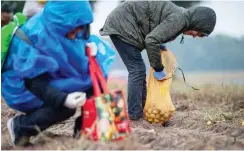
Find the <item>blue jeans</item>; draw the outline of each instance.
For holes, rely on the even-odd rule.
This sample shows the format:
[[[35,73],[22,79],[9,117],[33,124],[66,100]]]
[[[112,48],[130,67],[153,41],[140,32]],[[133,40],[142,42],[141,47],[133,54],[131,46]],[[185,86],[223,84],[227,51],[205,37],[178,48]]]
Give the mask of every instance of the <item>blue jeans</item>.
[[[128,80],[128,100],[127,98],[128,106],[128,110],[130,119],[138,119],[142,117],[143,117],[143,109],[145,104],[146,96],[146,68],[143,59],[142,60],[141,50],[134,46],[124,42],[118,37],[114,35],[111,35],[110,37],[119,54],[123,61],[129,73]]]
[[[44,131],[45,130],[49,127],[59,122],[66,120],[75,114],[76,110],[67,108],[62,105],[59,107],[55,107],[49,103],[44,102],[44,105],[40,108],[26,113],[18,116],[14,119],[14,130],[16,137],[18,143],[18,138],[21,139],[21,137],[26,136],[28,137],[37,135],[39,133],[37,129],[36,130],[36,126],[38,127],[40,131]],[[86,93],[87,97],[91,97],[93,94],[93,86],[86,91]],[[76,129],[80,130],[81,124],[81,122]],[[50,100],[48,101],[52,101],[54,100]]]

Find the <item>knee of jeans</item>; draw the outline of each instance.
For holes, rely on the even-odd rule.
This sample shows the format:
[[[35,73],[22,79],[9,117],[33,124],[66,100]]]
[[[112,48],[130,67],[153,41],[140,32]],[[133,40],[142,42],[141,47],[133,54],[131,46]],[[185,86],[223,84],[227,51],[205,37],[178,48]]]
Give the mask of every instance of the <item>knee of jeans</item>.
[[[137,71],[129,72],[129,81],[137,81],[140,82],[138,81],[144,82],[146,75],[146,71],[142,71],[144,70],[140,71]]]
[[[146,73],[146,68],[144,62],[140,63],[142,62],[138,63],[134,63],[136,62],[132,63],[129,65],[127,65],[127,67],[129,74],[132,73],[141,74]]]

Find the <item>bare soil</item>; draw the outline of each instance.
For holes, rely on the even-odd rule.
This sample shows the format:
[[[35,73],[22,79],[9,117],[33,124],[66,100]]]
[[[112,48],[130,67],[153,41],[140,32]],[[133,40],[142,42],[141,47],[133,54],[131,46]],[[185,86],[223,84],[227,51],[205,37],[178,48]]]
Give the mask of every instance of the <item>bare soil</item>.
[[[32,139],[33,146],[22,148],[13,147],[10,145],[8,133],[6,127],[6,123],[7,119],[15,114],[15,112],[7,107],[5,103],[2,102],[1,122],[2,130],[2,138],[1,149],[6,150],[11,150],[15,149],[24,150],[37,150],[51,149],[55,150],[68,149],[88,149],[93,150],[98,149],[102,150],[113,149],[121,150],[126,149],[128,150],[133,149],[195,149],[207,150],[218,149],[244,150],[244,87],[233,85],[229,86],[223,85],[205,85],[201,86],[199,91],[195,91],[185,87],[177,82],[173,84],[172,95],[172,99],[177,109],[173,117],[164,125],[150,124],[144,120],[133,122],[132,120],[132,135],[126,140],[115,143],[111,142],[107,143],[87,141],[84,137],[79,140],[75,140],[71,137],[74,117],[64,122],[54,126]],[[125,89],[124,85],[110,84],[111,88],[121,88]]]

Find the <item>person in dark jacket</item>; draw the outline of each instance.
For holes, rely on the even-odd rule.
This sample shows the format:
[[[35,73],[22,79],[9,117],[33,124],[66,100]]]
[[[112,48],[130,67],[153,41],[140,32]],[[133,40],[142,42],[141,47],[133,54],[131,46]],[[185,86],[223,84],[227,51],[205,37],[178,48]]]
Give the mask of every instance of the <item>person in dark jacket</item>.
[[[146,98],[146,69],[141,54],[142,49],[146,49],[151,67],[154,69],[154,77],[158,80],[163,80],[166,76],[161,60],[160,46],[163,44],[173,40],[181,34],[189,35],[195,37],[204,37],[210,35],[214,29],[216,22],[216,14],[211,8],[205,7],[194,7],[187,9],[180,7],[169,1],[129,1],[121,4],[110,13],[107,18],[103,27],[100,31],[101,36],[109,35],[111,39],[129,72],[128,85],[128,107],[130,119],[135,120],[140,119],[143,115],[143,110]]]

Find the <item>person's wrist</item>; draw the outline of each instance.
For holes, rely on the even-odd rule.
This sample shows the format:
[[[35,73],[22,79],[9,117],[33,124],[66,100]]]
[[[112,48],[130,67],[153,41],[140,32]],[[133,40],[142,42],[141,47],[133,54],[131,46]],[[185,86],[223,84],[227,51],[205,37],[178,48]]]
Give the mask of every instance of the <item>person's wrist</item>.
[[[160,44],[160,48],[161,50],[165,50],[166,48],[167,47],[163,44]]]
[[[160,67],[154,68],[155,73],[156,72],[160,72],[164,70],[164,66],[162,64]]]

